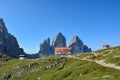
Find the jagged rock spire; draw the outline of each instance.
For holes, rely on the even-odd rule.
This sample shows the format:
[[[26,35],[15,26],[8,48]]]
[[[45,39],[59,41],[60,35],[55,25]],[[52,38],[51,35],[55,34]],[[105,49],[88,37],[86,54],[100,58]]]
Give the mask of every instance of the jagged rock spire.
[[[54,38],[52,42],[52,45],[50,45],[50,38],[49,38],[45,40],[44,41],[44,42],[40,44],[40,48],[39,53],[41,57],[44,56],[54,55],[54,48],[57,47],[66,47],[66,39],[60,31]]]
[[[0,27],[3,27],[5,26],[4,22],[2,18],[0,18]],[[3,26],[1,26],[1,25],[2,25]]]
[[[6,37],[8,33],[7,29],[4,22],[2,18],[0,18],[0,35]]]
[[[66,39],[62,33],[60,31],[54,38],[52,42],[52,46],[55,47],[66,47]]]
[[[72,40],[71,38],[69,45],[67,46],[72,48],[72,52],[73,54],[76,53],[82,53],[83,51],[83,45],[84,45],[82,41],[80,40],[78,36],[74,35],[76,36],[73,36]]]
[[[50,38],[49,38],[45,40],[44,41],[44,42],[40,44],[40,49],[39,54],[42,56],[49,56],[51,53],[50,40]]]
[[[70,46],[73,44],[78,44],[81,45],[79,46],[84,45],[82,41],[82,39],[81,41],[77,35],[74,35],[72,39],[70,40],[69,45]]]
[[[82,41],[83,40],[80,40],[78,36],[74,35],[76,36],[73,36],[72,40],[71,38],[69,45],[67,46],[72,48],[72,52],[73,54],[78,53],[90,52],[92,50],[90,49],[85,45],[84,44]]]
[[[3,19],[0,19],[0,53],[3,53],[0,55],[4,54],[10,57],[13,57],[18,58],[20,54],[25,54],[22,48],[20,48],[16,38],[12,35],[9,33],[8,32],[4,22]]]

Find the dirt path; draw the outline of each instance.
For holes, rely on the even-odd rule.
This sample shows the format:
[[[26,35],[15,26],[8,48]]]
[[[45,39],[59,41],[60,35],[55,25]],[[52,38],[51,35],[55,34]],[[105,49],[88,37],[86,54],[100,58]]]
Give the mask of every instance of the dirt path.
[[[92,62],[92,61],[104,67],[114,68],[115,69],[119,69],[120,71],[120,66],[118,66],[114,64],[110,63],[106,63],[105,60],[93,60],[85,58],[81,58],[83,59],[70,55],[66,56],[66,57],[75,59],[84,60]]]
[[[106,63],[105,60],[95,60],[93,61],[100,65],[106,67],[117,69],[119,69],[120,71],[120,66],[118,66],[114,64],[110,63]]]
[[[106,60],[94,60],[95,63],[96,61],[96,63],[105,67],[113,68],[116,69],[120,69],[120,66],[118,66],[112,63],[108,63],[104,61]],[[98,56],[97,53],[92,52],[92,53],[94,56]],[[105,56],[106,56],[112,53],[112,51],[107,54],[102,55]],[[88,61],[90,61],[89,59]],[[87,60],[87,59],[86,58],[86,60]]]
[[[93,51],[92,53],[94,56],[98,56],[98,54],[94,53]]]
[[[101,54],[93,52],[91,53],[95,56],[106,56],[112,53],[112,51],[108,52],[110,53],[105,54]]]
[[[66,55],[68,56],[64,56],[70,58],[82,60],[80,58],[70,55]]]

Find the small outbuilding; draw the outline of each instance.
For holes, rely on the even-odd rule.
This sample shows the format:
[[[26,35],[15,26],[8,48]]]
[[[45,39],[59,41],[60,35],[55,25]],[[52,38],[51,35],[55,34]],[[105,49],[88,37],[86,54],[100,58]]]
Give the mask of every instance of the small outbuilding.
[[[26,59],[26,55],[22,54],[20,56],[19,54],[19,59],[22,60]]]
[[[67,55],[71,54],[71,48],[67,47],[56,47],[55,50],[55,55]]]
[[[106,44],[104,45],[103,46],[104,49],[109,49],[110,47],[110,45],[108,44]]]

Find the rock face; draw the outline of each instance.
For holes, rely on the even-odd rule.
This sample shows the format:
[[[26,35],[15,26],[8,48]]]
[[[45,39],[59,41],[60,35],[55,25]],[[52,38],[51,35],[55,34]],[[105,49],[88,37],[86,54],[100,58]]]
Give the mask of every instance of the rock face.
[[[50,38],[49,38],[42,43],[40,45],[40,51],[38,52],[40,56],[40,57],[45,56],[54,55],[54,48],[57,47],[66,47],[66,39],[63,35],[62,33],[58,33],[57,36],[55,36],[52,42],[52,45],[50,45]]]
[[[54,47],[66,47],[66,39],[63,35],[63,34],[59,32],[57,35],[58,36],[55,36],[54,40],[53,38],[52,47],[56,48]]]
[[[51,51],[50,42],[50,38],[46,39],[48,40],[44,40],[44,42],[40,44],[40,51],[39,52],[40,56],[47,56],[51,55]]]
[[[26,54],[27,59],[33,59],[40,58],[40,54],[39,53],[35,53],[33,54]]]
[[[66,47],[66,39],[64,35],[60,32],[54,37],[54,38],[52,42],[51,49],[51,53],[54,55],[55,54],[54,49],[57,47]]]
[[[0,19],[0,53],[1,55],[5,55],[11,57],[18,58],[20,54],[25,54],[22,48],[20,48],[17,41],[15,37],[9,33],[8,32],[6,27],[2,19]]]
[[[82,52],[92,52],[91,48],[88,48],[88,46],[84,45],[83,48],[84,51]]]
[[[50,45],[50,38],[49,38],[42,43],[40,45],[40,49],[38,53],[40,56],[41,57],[45,56],[54,55],[55,54],[54,49],[57,47],[67,47],[66,43],[66,39],[63,34],[59,32],[57,35],[58,36],[55,36],[52,42],[52,45]],[[91,52],[91,49],[89,48],[85,45],[84,44],[82,41],[83,40],[80,40],[78,36],[73,36],[73,37],[70,42],[68,46],[69,47],[73,48],[72,49],[72,54],[78,53]]]
[[[60,31],[55,37],[52,42],[52,45],[50,45],[50,38],[49,38],[45,40],[44,41],[44,42],[40,44],[40,49],[38,53],[34,54],[26,54],[22,48],[20,48],[16,38],[12,35],[9,33],[8,32],[6,27],[5,24],[1,18],[0,20],[0,57],[6,56],[11,57],[18,58],[19,56],[19,55],[23,54],[27,56],[27,58],[36,58],[44,56],[47,56],[54,55],[55,52],[54,51],[55,48],[58,47],[67,47],[66,43],[66,39],[62,33]],[[68,47],[71,47],[72,48],[72,52],[73,54],[76,53],[89,52],[92,50],[85,45],[83,43],[79,38],[78,36],[74,36],[71,40]]]
[[[80,40],[78,36],[73,36],[73,38],[71,39],[68,47],[71,47],[72,49],[72,54],[79,53],[90,52],[91,50],[85,45],[84,44],[82,41],[83,40]]]

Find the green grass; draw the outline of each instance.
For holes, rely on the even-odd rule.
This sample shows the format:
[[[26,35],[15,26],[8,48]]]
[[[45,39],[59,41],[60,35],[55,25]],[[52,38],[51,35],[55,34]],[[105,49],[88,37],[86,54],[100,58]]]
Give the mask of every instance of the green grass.
[[[77,59],[63,57],[57,56],[49,56],[49,57],[33,60],[25,60],[11,59],[7,61],[0,59],[0,80],[5,80],[7,79],[2,79],[3,74],[10,73],[11,73],[12,76],[11,76],[10,80],[119,80],[120,78],[120,70],[118,70],[101,66],[97,64],[94,62],[90,62]],[[104,59],[108,61],[109,62],[114,63],[118,65],[120,65],[120,47],[115,47],[113,48],[100,50],[95,52],[95,53],[100,54],[99,56],[95,57],[94,56],[92,53],[78,54],[74,54],[73,56],[79,57],[81,59],[89,56],[90,59],[96,60],[100,60]],[[52,66],[51,68],[47,68],[48,66]],[[104,56],[102,56],[106,54],[108,54],[109,55]],[[55,66],[52,65],[56,64],[57,62],[57,65]],[[109,53],[111,50],[112,52],[109,54]],[[30,67],[28,66],[33,65]]]
[[[117,65],[120,65],[120,47],[118,46],[119,47],[109,48],[111,49],[106,49],[98,51],[95,52],[98,54],[103,54],[99,56],[94,59],[100,60],[103,59],[111,63],[113,63]],[[102,56],[106,54],[107,54],[106,56]]]
[[[95,55],[91,54],[91,51],[90,53],[85,53],[79,54],[75,54],[73,55],[80,58],[89,57],[87,56],[92,57]]]

